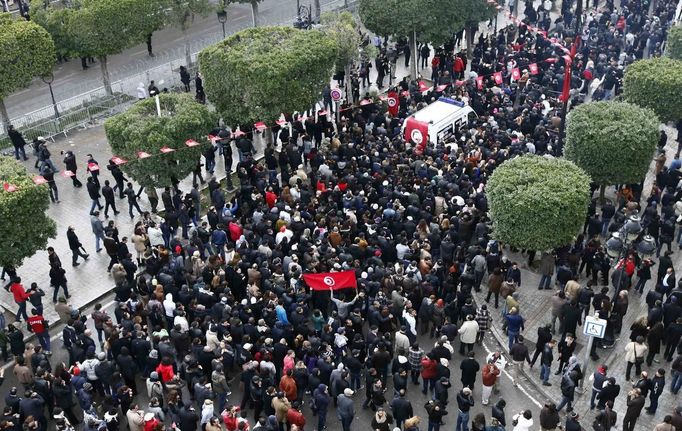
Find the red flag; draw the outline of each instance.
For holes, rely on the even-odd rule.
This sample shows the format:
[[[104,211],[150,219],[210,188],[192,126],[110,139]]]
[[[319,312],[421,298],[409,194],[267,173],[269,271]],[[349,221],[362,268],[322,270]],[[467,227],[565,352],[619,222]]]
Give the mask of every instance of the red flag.
[[[569,62],[565,69],[564,80],[563,84],[562,93],[559,98],[562,102],[568,101],[570,95],[571,81],[571,67]]]
[[[199,145],[199,143],[192,139],[188,139],[187,141],[186,139],[185,145],[188,147],[194,147]]]
[[[532,63],[528,65],[530,72],[532,75],[536,75],[539,73],[537,64],[536,63]]]
[[[344,272],[320,273],[315,273],[303,274],[304,282],[313,290],[321,291],[332,290],[338,290],[346,288],[353,288],[357,289],[357,283],[356,276],[354,271],[342,271]]]
[[[175,149],[165,146],[161,148],[160,149],[159,151],[165,154],[166,153],[170,153],[175,151]]]
[[[47,184],[47,180],[42,176],[34,176],[32,180],[37,185]]]
[[[399,98],[397,92],[393,91],[389,91],[387,95],[387,101],[389,114],[394,117],[398,116],[399,108]]]
[[[3,185],[4,190],[7,192],[14,192],[18,189],[17,188],[16,186],[6,182]]]
[[[73,177],[75,176],[74,172],[73,172],[69,170],[65,170],[60,174],[65,177]]]
[[[519,68],[513,68],[511,72],[511,76],[514,81],[519,80],[521,76]]]
[[[447,85],[439,85],[436,87],[436,91],[439,92],[443,92],[447,87]]]
[[[127,163],[127,161],[126,160],[116,156],[115,156],[111,158],[111,161],[116,165],[121,165]]]
[[[465,81],[461,80],[456,80],[455,82],[455,86],[458,87],[460,87],[464,85]]]
[[[409,142],[416,144],[417,148],[422,150],[426,145],[428,138],[428,124],[424,122],[421,122],[410,116],[407,120],[405,130],[404,139]]]
[[[88,163],[87,167],[88,171],[93,172],[99,171],[99,167],[97,163]]]
[[[280,126],[282,126],[286,124],[288,122],[284,119],[277,119],[275,123]]]
[[[420,80],[418,83],[419,87],[419,91],[422,92],[428,91],[428,86],[424,83],[425,82]]]
[[[365,106],[374,103],[372,100],[366,99],[364,99],[360,101],[360,105],[363,106]]]
[[[254,124],[254,127],[257,131],[262,132],[267,129],[267,127],[264,122],[258,122]]]
[[[151,154],[148,153],[143,151],[138,151],[137,154],[138,158],[142,159],[146,158],[151,157]]]
[[[477,76],[479,77],[476,77],[476,82],[478,91],[483,89],[483,79],[485,79],[481,76]]]
[[[247,134],[239,129],[237,129],[237,130],[233,132],[232,136],[236,138],[246,135],[244,134]]]
[[[501,72],[495,72],[493,76],[494,76],[495,83],[499,85],[503,83],[503,79],[502,74]]]

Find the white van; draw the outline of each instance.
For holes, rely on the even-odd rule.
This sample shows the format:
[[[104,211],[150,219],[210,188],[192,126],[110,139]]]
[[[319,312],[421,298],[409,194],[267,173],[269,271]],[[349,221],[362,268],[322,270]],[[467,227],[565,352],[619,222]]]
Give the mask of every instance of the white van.
[[[425,146],[424,134],[426,134],[426,140],[434,144],[438,143],[446,136],[453,133],[463,125],[468,124],[469,115],[476,115],[473,109],[465,103],[451,98],[441,97],[439,99],[408,117],[403,124],[404,136],[406,141],[410,141],[420,147]]]

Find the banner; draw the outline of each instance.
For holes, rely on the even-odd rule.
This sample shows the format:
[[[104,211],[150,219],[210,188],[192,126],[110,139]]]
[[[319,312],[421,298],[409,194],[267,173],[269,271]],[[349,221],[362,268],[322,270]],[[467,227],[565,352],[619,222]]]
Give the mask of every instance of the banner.
[[[502,74],[501,72],[497,72],[493,75],[494,77],[495,83],[499,85],[503,83],[503,79]]]
[[[478,91],[483,89],[483,81],[484,77],[483,76],[480,76],[476,77],[476,83]]]
[[[303,274],[304,282],[313,290],[323,291],[328,290],[338,290],[346,288],[353,288],[357,289],[357,283],[356,276],[354,271],[342,271],[344,272],[322,273],[317,273]]]
[[[537,64],[536,63],[532,63],[528,65],[529,70],[532,75],[536,75],[539,73]]]
[[[406,123],[404,139],[409,142],[413,143],[419,148],[423,149],[426,145],[428,137],[428,124],[417,120],[412,117],[409,117]]]
[[[387,97],[387,101],[389,114],[394,117],[398,116],[399,108],[399,101],[397,92],[393,91],[389,91]]]
[[[513,68],[511,71],[511,76],[512,80],[517,81],[519,80],[521,76],[519,68]]]

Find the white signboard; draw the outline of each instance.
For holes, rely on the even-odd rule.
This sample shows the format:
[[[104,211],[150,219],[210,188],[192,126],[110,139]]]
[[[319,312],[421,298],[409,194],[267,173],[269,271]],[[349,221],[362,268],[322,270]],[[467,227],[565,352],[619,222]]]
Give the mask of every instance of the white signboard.
[[[607,322],[605,319],[600,319],[596,317],[591,316],[587,316],[584,323],[583,328],[583,334],[587,336],[593,336],[597,338],[604,338]]]

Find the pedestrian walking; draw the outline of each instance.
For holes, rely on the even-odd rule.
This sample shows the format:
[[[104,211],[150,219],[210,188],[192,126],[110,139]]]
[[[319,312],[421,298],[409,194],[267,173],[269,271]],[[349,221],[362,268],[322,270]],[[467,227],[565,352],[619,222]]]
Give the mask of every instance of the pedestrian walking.
[[[66,271],[61,265],[61,263],[54,263],[50,265],[49,277],[50,275],[50,284],[53,288],[53,298],[52,302],[55,303],[57,302],[58,293],[60,288],[63,289],[65,297],[69,298],[70,296],[68,292],[67,280],[65,275]]]
[[[85,250],[77,235],[73,226],[69,226],[67,229],[67,238],[72,255],[72,266],[76,267],[79,265],[78,261],[78,257],[81,257],[86,260],[88,259],[89,255]]]
[[[100,241],[104,241],[104,226],[102,221],[99,217],[100,211],[94,211],[90,218],[91,226],[93,233],[95,236],[95,243],[96,253],[101,251]]]
[[[14,125],[8,125],[7,133],[14,147],[14,153],[16,160],[28,160],[28,157],[26,156],[25,147],[27,144],[21,132],[15,129]]]
[[[556,344],[556,340],[551,340],[545,344],[541,357],[540,362],[541,363],[540,378],[542,381],[543,386],[551,386],[551,383],[549,383],[549,379],[551,372],[551,366],[554,358],[553,355],[553,349]]]
[[[87,154],[86,157],[87,157],[86,166],[86,171],[90,172],[91,177],[96,184],[99,190],[101,186],[99,180],[100,168],[98,162],[94,158],[92,154]]]
[[[32,309],[32,316],[27,319],[29,330],[34,333],[46,355],[51,356],[51,349],[49,331],[48,333],[49,324],[40,313],[36,309]]]
[[[66,171],[68,172],[71,179],[74,187],[78,188],[82,187],[82,183],[77,177],[77,171],[78,167],[75,155],[71,150],[67,150],[67,151],[63,153],[64,157],[63,162],[64,162]]]
[[[103,207],[98,199],[101,197],[99,184],[95,180],[92,176],[87,179],[86,187],[90,198],[92,202],[90,209],[90,215],[92,215],[96,208],[100,211]]]
[[[21,283],[21,277],[16,277],[13,281],[9,288],[15,302],[18,306],[18,310],[15,316],[15,320],[20,323],[22,315],[25,320],[28,320],[28,317],[26,309],[26,302],[30,296],[26,291]]]
[[[54,176],[56,171],[51,165],[47,164],[42,166],[40,173],[47,182],[49,189],[50,198],[52,203],[60,203],[59,198],[59,194],[57,186],[55,180]]]
[[[144,214],[140,207],[138,201],[138,197],[134,191],[132,183],[128,182],[127,187],[124,193],[126,195],[128,202],[130,219],[134,219],[133,208],[137,209],[139,214]]]

